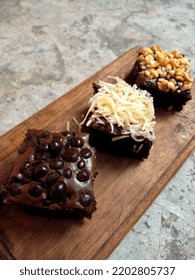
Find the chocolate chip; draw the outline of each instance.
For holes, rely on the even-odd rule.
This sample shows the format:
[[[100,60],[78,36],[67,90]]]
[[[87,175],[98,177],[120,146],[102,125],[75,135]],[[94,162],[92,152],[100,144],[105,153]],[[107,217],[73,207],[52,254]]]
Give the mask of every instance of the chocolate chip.
[[[73,133],[69,131],[64,131],[61,133],[69,139],[72,139],[74,137],[74,133]]]
[[[85,161],[84,160],[80,160],[79,162],[78,160],[77,166],[80,170],[81,169],[85,168]]]
[[[38,148],[37,146],[38,151],[47,152],[49,151],[49,144],[44,142],[41,142],[38,146]]]
[[[89,173],[85,170],[81,170],[83,171],[79,171],[76,176],[77,180],[81,182],[85,182],[85,181],[89,180]]]
[[[56,171],[49,173],[46,177],[46,185],[50,186],[56,182],[60,178],[61,174],[58,172],[54,172]]]
[[[8,188],[10,196],[11,195],[12,196],[16,196],[20,194],[21,190],[21,185],[18,183],[11,183]]]
[[[80,197],[79,201],[81,204],[82,205],[86,207],[90,205],[91,204],[92,198],[90,194],[86,193],[84,195],[83,193]]]
[[[19,170],[21,174],[22,173],[25,177],[30,177],[32,174],[32,166],[29,161],[24,161],[21,165]]]
[[[42,185],[41,183],[36,181],[32,181],[30,184],[28,191],[29,194],[34,197],[37,197],[41,195],[43,190]]]
[[[91,157],[92,155],[92,154],[91,150],[87,148],[83,148],[82,150],[81,148],[81,154],[85,159],[86,157],[86,159]]]
[[[50,190],[50,194],[53,199],[58,200],[63,199],[63,195],[64,197],[66,193],[66,186],[65,182],[61,181],[59,181],[57,182],[51,186]]]
[[[48,138],[52,137],[52,134],[48,131],[44,130],[46,131],[44,131],[40,134],[37,136],[40,138]]]
[[[49,144],[49,146],[52,152],[55,153],[59,153],[61,151],[62,147],[62,145],[59,139],[53,139]]]
[[[68,150],[71,146],[72,145],[68,142],[64,144],[64,150]]]
[[[71,146],[73,147],[77,147],[82,148],[84,144],[84,140],[80,137],[76,137],[72,139],[71,140]]]
[[[20,171],[22,174],[25,169],[30,167],[30,162],[28,161],[24,161],[20,166],[19,171],[20,169]]]
[[[59,159],[60,158],[56,158],[50,161],[50,168],[55,170],[59,170],[63,168],[64,164],[63,160]]]
[[[18,174],[13,174],[15,175],[11,177],[9,181],[10,185],[12,183],[21,183],[22,182],[24,177],[22,173],[16,173]]]
[[[44,177],[44,176],[48,173],[49,169],[46,165],[42,164],[38,165],[37,167],[35,167],[34,171],[34,175],[36,179]]]
[[[18,181],[21,181],[23,178],[24,177],[22,173],[18,173],[15,178],[17,180],[18,178]]]
[[[70,168],[66,168],[63,173],[64,177],[68,179],[70,179],[72,176],[72,170]]]
[[[67,150],[63,153],[63,157],[66,161],[71,162],[76,162],[78,158],[79,154],[78,150],[75,148],[71,148]]]

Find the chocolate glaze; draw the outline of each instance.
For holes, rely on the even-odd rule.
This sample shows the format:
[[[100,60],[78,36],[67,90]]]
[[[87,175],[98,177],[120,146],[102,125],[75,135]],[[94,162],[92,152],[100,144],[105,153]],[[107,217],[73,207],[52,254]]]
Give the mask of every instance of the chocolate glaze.
[[[158,89],[157,82],[158,82],[158,78],[154,79],[149,79],[140,72],[142,71],[138,62],[137,61],[134,65],[132,70],[130,74],[126,77],[125,81],[131,85],[135,84],[140,88],[149,92],[150,92],[153,97],[154,102],[154,106],[159,107],[166,109],[170,109],[170,108],[175,111],[179,111],[183,109],[183,107],[186,103],[188,100],[192,99],[191,91],[189,90],[178,92],[178,90],[182,90],[179,88],[175,91],[164,92]]]
[[[72,132],[58,132],[52,133],[45,130],[37,130],[28,130],[27,134],[18,151],[19,154],[14,167],[7,184],[4,188],[0,195],[4,198],[4,202],[21,206],[33,207],[37,209],[56,210],[72,213],[91,218],[92,213],[96,210],[96,203],[93,191],[93,182],[95,178],[95,150],[89,146],[87,134],[81,133],[75,136]]]

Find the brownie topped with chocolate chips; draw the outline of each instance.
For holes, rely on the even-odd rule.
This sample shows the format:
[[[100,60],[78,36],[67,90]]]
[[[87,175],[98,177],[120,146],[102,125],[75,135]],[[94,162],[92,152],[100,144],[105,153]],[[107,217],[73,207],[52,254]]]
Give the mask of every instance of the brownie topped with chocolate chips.
[[[96,175],[95,166],[96,159],[95,154],[95,150],[91,148],[88,142],[88,135],[83,133],[75,134],[69,131],[59,132],[51,132],[44,130],[38,130],[32,129],[27,131],[25,138],[18,150],[18,156],[8,182],[4,187],[4,203],[8,203],[26,207],[33,207],[37,209],[63,211],[67,213],[81,216],[91,218],[92,214],[96,209],[96,202],[93,190],[93,183]]]

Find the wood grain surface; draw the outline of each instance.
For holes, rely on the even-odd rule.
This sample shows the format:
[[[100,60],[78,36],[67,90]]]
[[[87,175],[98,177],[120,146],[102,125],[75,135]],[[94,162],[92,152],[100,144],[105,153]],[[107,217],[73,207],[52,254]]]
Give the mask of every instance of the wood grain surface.
[[[185,160],[195,148],[195,128],[194,113],[195,103],[194,99],[187,104],[182,112],[173,113],[161,110],[156,110],[156,139],[152,150],[147,160],[141,161],[117,157],[105,154],[97,154],[97,169],[99,174],[96,179],[94,189],[97,201],[97,209],[91,220],[84,219],[80,220],[49,217],[31,213],[17,207],[8,205],[0,206],[0,258],[31,259],[106,259],[148,207]],[[51,130],[66,130],[66,122],[74,117],[81,121],[82,112],[87,108],[88,99],[93,94],[92,82],[96,82],[100,79],[106,81],[108,76],[127,75],[131,69],[140,47],[135,47],[98,72],[46,107],[2,136],[0,140],[0,184],[4,184],[7,180],[17,154],[16,150],[22,140],[28,128],[43,128]],[[72,129],[76,132],[77,126],[71,121]],[[193,86],[193,96],[195,90]]]

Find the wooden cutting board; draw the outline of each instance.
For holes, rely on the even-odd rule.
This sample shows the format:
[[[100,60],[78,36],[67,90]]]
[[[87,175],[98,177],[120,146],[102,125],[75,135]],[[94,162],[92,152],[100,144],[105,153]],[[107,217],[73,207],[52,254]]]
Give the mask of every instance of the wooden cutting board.
[[[187,104],[182,112],[173,113],[161,110],[156,110],[156,119],[157,123],[155,129],[157,138],[148,159],[143,161],[122,158],[104,154],[97,154],[97,167],[99,174],[95,182],[95,193],[97,201],[97,209],[91,220],[84,219],[82,220],[46,217],[33,214],[13,206],[4,205],[0,207],[0,258],[33,259],[106,259],[148,207],[185,160],[195,148],[195,126],[194,115],[195,101],[193,100]],[[131,69],[140,47],[136,47],[127,52],[107,66],[40,111],[5,134],[0,139],[0,185],[6,182],[13,166],[16,155],[16,150],[23,138],[28,128],[43,128],[51,130],[66,130],[66,122],[74,117],[79,120],[82,113],[87,107],[87,102],[93,92],[92,83],[100,80],[106,80],[108,75],[116,76],[121,75],[127,75]],[[72,122],[72,129],[77,130],[76,125]],[[195,90],[193,86],[193,96]]]

